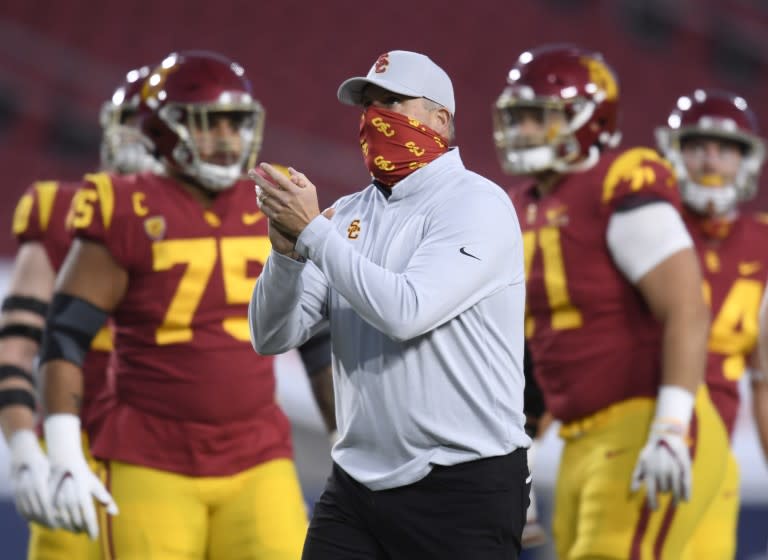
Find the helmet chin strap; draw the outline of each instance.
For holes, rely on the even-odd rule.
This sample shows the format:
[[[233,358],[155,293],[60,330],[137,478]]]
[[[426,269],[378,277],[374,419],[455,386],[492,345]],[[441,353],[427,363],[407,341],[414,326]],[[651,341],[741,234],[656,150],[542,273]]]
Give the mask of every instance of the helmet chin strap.
[[[528,174],[546,170],[553,167],[555,160],[555,153],[552,146],[546,145],[517,150],[507,151],[505,170],[513,173],[522,174]]]
[[[222,191],[232,187],[238,179],[242,176],[245,157],[248,156],[242,155],[237,163],[224,166],[205,162],[199,156],[196,151],[192,150],[184,143],[179,143],[174,150],[175,160],[177,162],[192,159],[179,167],[182,174],[193,179],[198,184],[209,191],[216,192]]]
[[[505,170],[517,174],[528,174],[551,170],[561,173],[581,172],[590,169],[598,162],[600,155],[600,150],[595,146],[590,147],[587,157],[573,163],[569,163],[556,157],[555,147],[548,145],[507,152]]]
[[[712,212],[717,216],[724,216],[733,210],[736,206],[739,199],[738,189],[732,184],[719,187],[710,187],[704,186],[689,180],[682,183],[682,196],[686,204],[697,213],[706,214],[710,212],[710,206]]]
[[[593,167],[598,161],[600,157],[600,150],[595,146],[591,146],[586,157],[573,163],[569,163],[562,161],[556,161],[553,167],[554,170],[561,173],[572,172],[580,172],[585,171]]]
[[[238,163],[227,166],[221,166],[200,161],[196,166],[197,170],[195,176],[202,186],[214,191],[219,191],[228,189],[242,176],[242,164]]]

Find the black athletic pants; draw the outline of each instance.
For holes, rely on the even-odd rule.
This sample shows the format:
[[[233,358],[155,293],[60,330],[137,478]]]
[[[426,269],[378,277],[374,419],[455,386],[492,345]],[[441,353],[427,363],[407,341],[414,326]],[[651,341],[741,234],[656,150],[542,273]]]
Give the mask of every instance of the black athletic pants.
[[[356,481],[335,464],[325,490],[316,504],[304,546],[302,560],[517,560],[529,497],[530,483],[525,449],[519,449],[508,455],[478,460],[451,466],[437,466],[423,479],[413,484],[388,490],[372,491]]]

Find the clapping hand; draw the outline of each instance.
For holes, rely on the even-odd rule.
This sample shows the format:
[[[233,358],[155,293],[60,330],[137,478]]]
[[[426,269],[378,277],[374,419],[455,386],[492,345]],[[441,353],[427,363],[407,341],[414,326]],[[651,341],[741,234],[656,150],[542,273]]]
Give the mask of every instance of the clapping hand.
[[[287,241],[291,239],[295,240],[309,223],[320,214],[316,188],[304,175],[289,167],[289,178],[272,165],[265,163],[260,163],[259,168],[263,173],[255,169],[250,171],[249,175],[255,182],[257,186],[257,200],[262,211],[270,220],[270,227],[276,227],[278,231]]]

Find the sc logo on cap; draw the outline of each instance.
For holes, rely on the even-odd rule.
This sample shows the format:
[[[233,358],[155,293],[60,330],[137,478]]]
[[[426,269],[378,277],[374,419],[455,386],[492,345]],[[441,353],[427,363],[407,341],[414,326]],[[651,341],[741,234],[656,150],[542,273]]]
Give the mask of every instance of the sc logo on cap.
[[[388,60],[389,53],[385,53],[380,55],[376,61],[374,65],[374,69],[375,73],[381,73],[385,72],[389,64],[389,58]]]

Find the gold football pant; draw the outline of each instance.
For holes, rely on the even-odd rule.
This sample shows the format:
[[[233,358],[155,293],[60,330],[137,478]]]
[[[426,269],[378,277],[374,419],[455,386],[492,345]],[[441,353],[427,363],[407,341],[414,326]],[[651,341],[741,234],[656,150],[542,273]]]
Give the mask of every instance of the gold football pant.
[[[735,558],[738,519],[740,500],[740,482],[739,467],[732,450],[729,454],[726,475],[720,488],[714,500],[705,514],[688,546],[686,558],[690,560],[727,560]]]
[[[30,534],[27,559],[32,560],[101,560],[103,556],[100,543],[90,539],[87,533],[72,533],[61,529],[53,530],[34,523],[29,523]],[[92,470],[103,479],[103,465],[91,457],[87,435],[83,432],[82,437],[83,453]],[[99,515],[104,514],[99,507]]]
[[[690,431],[692,456],[692,493],[690,501],[675,505],[668,494],[662,495],[656,512],[648,509],[644,490],[630,493],[631,477],[641,450],[646,443],[655,408],[655,400],[638,398],[615,404],[581,421],[564,425],[559,433],[565,441],[556,487],[553,529],[558,555],[561,560],[593,559],[681,560],[686,545],[716,495],[725,475],[728,444],[726,430],[705,389],[701,388],[697,394],[694,419]]]
[[[300,560],[307,524],[306,511],[293,461],[278,458],[232,476],[212,477],[191,477],[145,467],[113,461],[106,463],[108,487],[119,508],[119,515],[109,518],[107,527],[101,533],[106,541],[107,559],[132,560],[185,560],[194,559],[225,560]]]

